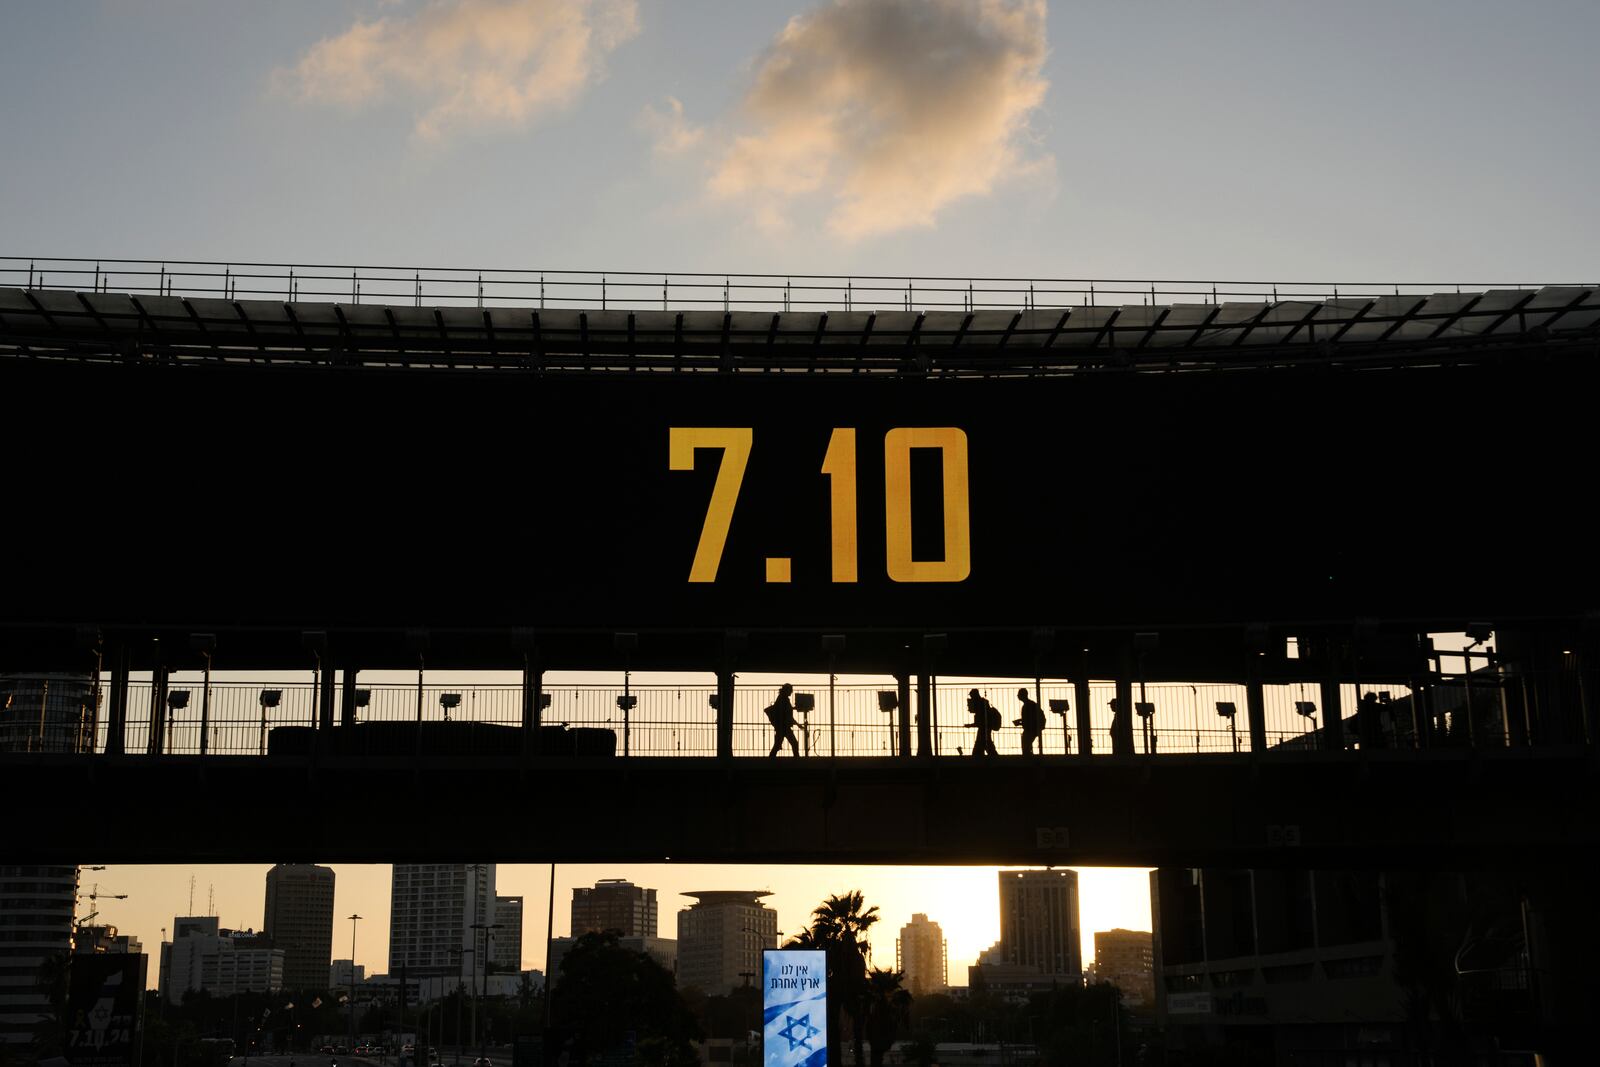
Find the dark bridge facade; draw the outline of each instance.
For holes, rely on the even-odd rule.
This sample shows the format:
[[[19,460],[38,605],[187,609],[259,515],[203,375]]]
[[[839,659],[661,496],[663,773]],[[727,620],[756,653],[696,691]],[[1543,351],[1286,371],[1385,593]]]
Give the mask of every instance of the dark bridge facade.
[[[334,860],[482,854],[509,817],[527,828],[506,858],[1356,864],[1544,858],[1595,842],[1577,812],[1594,806],[1600,590],[1588,517],[1600,302],[1592,287],[1240,303],[861,311],[639,311],[281,302],[173,292],[164,271],[159,294],[0,288],[0,372],[14,452],[0,670],[99,678],[72,753],[0,752],[0,800],[42,810],[7,830],[8,851],[45,857],[253,859],[295,850]],[[736,676],[748,671],[875,673],[889,694],[866,748],[812,747],[825,758],[757,764],[763,721]],[[635,722],[577,720],[545,705],[547,671],[704,671],[690,748],[634,747]],[[937,700],[940,676],[1049,678],[1063,701],[1044,758],[953,759],[961,699]],[[195,673],[222,670],[316,672],[303,717],[268,722],[229,749],[203,720],[186,750],[180,721],[212,698]],[[516,740],[451,755],[430,742],[426,670],[518,670],[523,681],[496,719]],[[370,743],[359,671],[419,671],[409,752]],[[1447,673],[1423,634],[1472,633],[1476,657]],[[1194,742],[1170,726],[1176,696],[1150,697],[1160,687],[1192,688]],[[612,756],[585,756],[557,724],[610,731]],[[188,813],[193,835],[133,815],[132,800]],[[244,814],[264,800],[293,814],[278,829]],[[1226,747],[1201,738],[1223,727],[1213,705],[1236,707]],[[1379,730],[1358,703],[1381,691],[1390,697]],[[1285,730],[1273,716],[1300,704],[1307,725]],[[20,707],[6,710],[6,737],[27,737]],[[799,820],[805,843],[773,835]]]

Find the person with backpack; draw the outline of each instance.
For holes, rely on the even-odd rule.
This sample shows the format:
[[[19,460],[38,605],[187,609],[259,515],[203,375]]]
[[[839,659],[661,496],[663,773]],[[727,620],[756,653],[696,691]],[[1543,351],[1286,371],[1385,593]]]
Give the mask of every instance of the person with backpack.
[[[973,755],[977,757],[998,755],[993,740],[993,732],[1002,726],[1001,714],[974,688],[969,691],[968,708],[973,720],[972,725],[978,730],[974,743]]]
[[[1038,741],[1040,755],[1044,755],[1044,747],[1042,737],[1046,722],[1045,714],[1039,704],[1031,699],[1026,688],[1018,688],[1017,695],[1021,705],[1020,717],[1014,724],[1022,727],[1023,732],[1022,739],[1023,755],[1033,755],[1033,742]]]
[[[794,755],[799,756],[799,746],[793,731],[795,720],[795,712],[789,696],[793,693],[793,684],[783,684],[775,701],[764,710],[773,728],[775,737],[768,757],[777,757],[784,741],[788,742]]]

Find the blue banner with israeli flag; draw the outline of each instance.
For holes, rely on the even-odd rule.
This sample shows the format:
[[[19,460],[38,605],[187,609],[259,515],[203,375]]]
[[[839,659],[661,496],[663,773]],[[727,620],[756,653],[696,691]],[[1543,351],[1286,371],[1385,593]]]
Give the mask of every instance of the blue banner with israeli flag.
[[[827,988],[825,952],[810,950],[765,950],[763,954],[763,1067],[827,1067],[827,1037],[826,1006]]]

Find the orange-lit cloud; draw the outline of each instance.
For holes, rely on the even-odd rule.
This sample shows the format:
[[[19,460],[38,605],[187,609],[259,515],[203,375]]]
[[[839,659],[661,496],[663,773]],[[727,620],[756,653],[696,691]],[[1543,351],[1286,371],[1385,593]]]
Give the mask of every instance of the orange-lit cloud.
[[[716,163],[711,179],[712,194],[747,204],[762,224],[784,226],[797,200],[815,196],[825,205],[829,229],[848,239],[934,224],[940,211],[959,198],[987,194],[1004,176],[1041,163],[1027,154],[1029,115],[1040,105],[1048,85],[1040,73],[1047,53],[1045,0],[835,0],[792,19],[760,58],[740,115],[746,126]]]
[[[545,112],[568,105],[599,76],[604,56],[638,32],[636,0],[431,0],[414,14],[356,23],[343,33],[319,41],[308,50],[293,69],[280,72],[280,79],[304,100],[356,107],[400,96],[415,100],[419,107],[413,131],[421,138],[432,139],[456,129],[489,125],[522,125]]]
[[[698,146],[704,137],[705,131],[704,127],[692,124],[686,120],[683,105],[677,98],[669,96],[665,98],[666,109],[662,110],[648,104],[640,114],[639,124],[651,138],[656,152],[665,155],[680,154]]]

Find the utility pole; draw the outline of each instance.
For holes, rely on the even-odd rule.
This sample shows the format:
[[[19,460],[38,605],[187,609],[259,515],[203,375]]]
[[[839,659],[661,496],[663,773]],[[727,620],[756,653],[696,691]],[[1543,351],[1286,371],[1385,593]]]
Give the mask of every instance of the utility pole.
[[[356,923],[363,917],[358,914],[352,914],[349,918],[352,922],[352,943],[349,972],[349,1048],[353,1051],[356,1046],[355,1036],[356,1022],[355,973],[356,935],[357,928]]]

